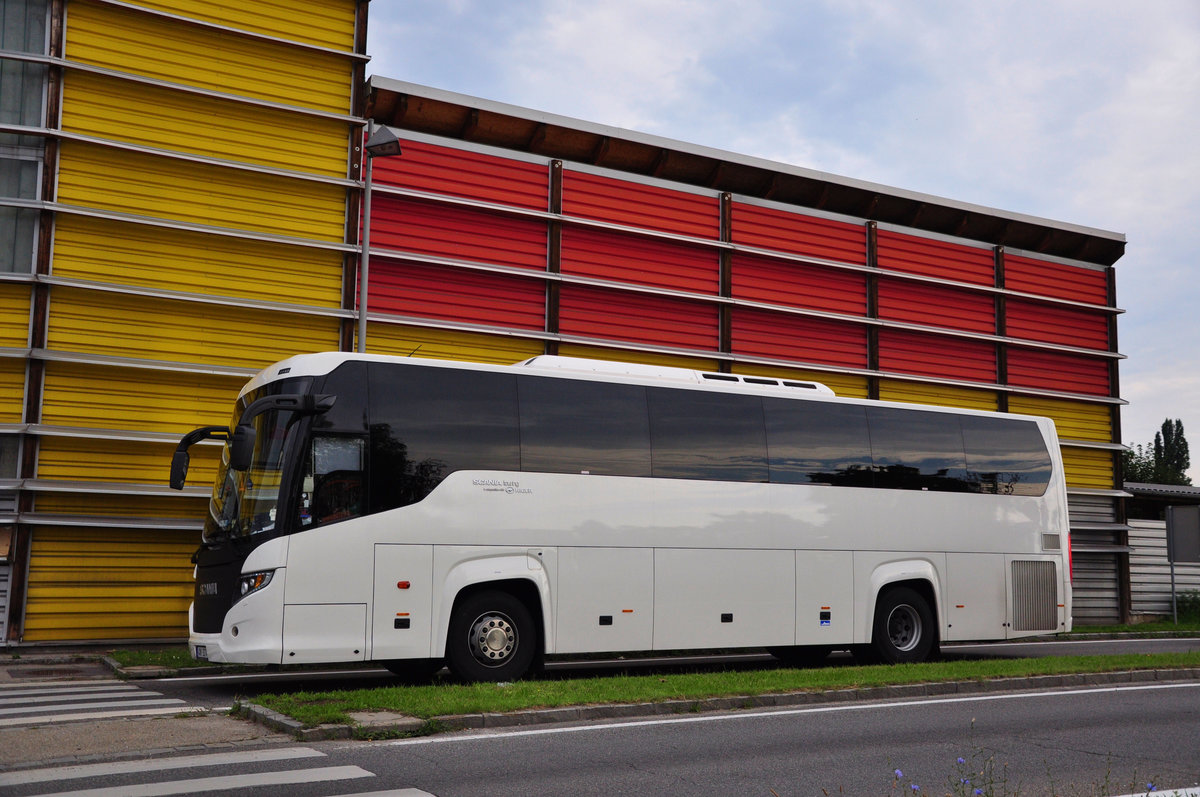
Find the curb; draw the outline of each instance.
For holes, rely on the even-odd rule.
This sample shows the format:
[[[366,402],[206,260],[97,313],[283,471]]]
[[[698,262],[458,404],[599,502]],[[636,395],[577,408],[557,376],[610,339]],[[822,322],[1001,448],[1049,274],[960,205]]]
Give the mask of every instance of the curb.
[[[563,723],[676,716],[710,712],[854,702],[896,700],[953,695],[1014,692],[1045,689],[1118,685],[1122,684],[1200,680],[1200,667],[1168,670],[1140,670],[1103,673],[1051,675],[971,681],[960,681],[833,690],[821,692],[801,692],[623,704],[613,704],[524,710],[502,713],[444,715],[425,720],[415,717],[384,712],[351,714],[353,722],[306,727],[292,718],[253,703],[242,704],[235,712],[239,716],[293,736],[300,741],[314,741],[416,736],[448,731],[545,725]]]

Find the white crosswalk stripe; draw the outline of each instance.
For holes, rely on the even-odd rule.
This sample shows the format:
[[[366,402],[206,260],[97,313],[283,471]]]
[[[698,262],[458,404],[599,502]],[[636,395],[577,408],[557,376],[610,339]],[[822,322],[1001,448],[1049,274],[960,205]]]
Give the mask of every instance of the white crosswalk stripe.
[[[100,796],[155,797],[247,788],[271,789],[296,784],[337,783],[350,780],[375,777],[374,773],[353,765],[320,765],[327,754],[308,747],[283,747],[101,763],[24,770],[0,774],[0,791],[40,797],[75,797],[79,795]],[[413,788],[359,792],[360,797],[436,797],[430,793]],[[205,769],[220,767],[221,775],[207,775]],[[277,767],[263,772],[262,764]],[[277,768],[288,763],[292,768]],[[52,790],[33,791],[29,788]]]
[[[50,682],[33,682],[25,684],[6,683],[0,686],[0,728],[4,728],[122,717],[155,716],[184,713],[203,713],[205,709],[189,705],[183,700],[165,697],[159,692],[114,680],[82,683],[76,681]]]

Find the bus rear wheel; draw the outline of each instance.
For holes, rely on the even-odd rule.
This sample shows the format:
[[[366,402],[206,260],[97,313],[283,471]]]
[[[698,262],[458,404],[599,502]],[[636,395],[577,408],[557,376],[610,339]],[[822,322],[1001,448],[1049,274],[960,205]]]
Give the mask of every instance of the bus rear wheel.
[[[448,630],[446,658],[450,670],[460,679],[466,681],[509,681],[518,679],[527,673],[533,663],[538,645],[537,632],[531,613],[522,601],[509,593],[490,590],[473,594],[463,599],[455,609]]]
[[[933,614],[926,599],[917,591],[907,587],[897,587],[880,594],[876,608],[871,646],[873,657],[885,663],[904,663],[924,661],[928,658],[935,644],[935,627]]]

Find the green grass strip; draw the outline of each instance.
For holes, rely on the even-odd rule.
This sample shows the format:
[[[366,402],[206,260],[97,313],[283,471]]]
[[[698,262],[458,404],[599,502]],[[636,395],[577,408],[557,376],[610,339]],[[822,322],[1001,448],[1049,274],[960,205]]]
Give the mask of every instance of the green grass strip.
[[[622,675],[577,679],[521,681],[509,684],[462,684],[447,682],[418,686],[397,686],[355,690],[258,695],[253,702],[293,718],[308,727],[326,723],[348,723],[350,712],[390,712],[428,719],[442,715],[505,712],[527,709],[620,703],[636,703],[855,688],[939,682],[1152,669],[1200,668],[1200,652],[941,662],[894,666],[850,666],[804,669],[745,670],[656,675]]]

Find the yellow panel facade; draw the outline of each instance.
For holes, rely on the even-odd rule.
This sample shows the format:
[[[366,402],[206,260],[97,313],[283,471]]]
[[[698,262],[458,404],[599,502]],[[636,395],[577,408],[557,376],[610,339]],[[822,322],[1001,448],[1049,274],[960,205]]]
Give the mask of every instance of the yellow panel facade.
[[[995,411],[998,407],[998,395],[991,391],[944,385],[909,382],[899,380],[881,379],[879,386],[880,399],[886,401],[903,402],[944,406],[978,410]]]
[[[67,11],[65,55],[67,59],[158,80],[338,114],[349,114],[353,62],[345,56],[323,53],[206,29],[130,9],[78,0],[72,0]]]
[[[167,487],[171,458],[176,443],[167,442],[161,443],[45,435],[40,439],[37,475],[39,479],[62,481],[104,482]],[[192,485],[208,485],[214,482],[221,453],[221,447],[205,445],[192,447],[188,483]]]
[[[0,423],[20,423],[23,419],[26,361],[21,358],[0,358]]]
[[[735,363],[732,370],[736,374],[768,377],[781,379],[818,382],[832,389],[838,397],[868,398],[867,378],[860,376],[796,369]]]
[[[1068,487],[1074,487],[1096,489],[1112,489],[1114,485],[1114,469],[1113,465],[1114,453],[1108,450],[1065,447],[1061,448]]]
[[[720,369],[716,360],[705,358],[695,358],[633,350],[611,349],[570,344],[564,344],[559,347],[559,355],[566,356],[622,362],[639,363],[714,372]]]
[[[68,427],[89,427],[144,432],[162,432],[181,435],[198,426],[228,422],[238,393],[247,380],[241,377],[171,372],[59,362],[46,363],[42,419],[44,424]]]
[[[297,353],[338,349],[338,318],[276,312],[77,289],[58,288],[51,294],[47,345],[54,350],[186,363],[196,363],[257,369]]]
[[[231,100],[186,93],[82,71],[67,71],[64,77],[62,130],[159,149],[165,149],[333,177],[346,178],[349,126],[343,121],[280,111],[273,113],[270,131],[263,131],[263,109]]]
[[[37,527],[32,537],[26,612],[23,640],[27,642],[92,639],[175,638],[187,635],[187,609],[193,593],[191,554],[199,544],[199,533],[193,532]]]
[[[138,5],[238,29],[312,45],[348,51],[353,51],[354,41],[356,0],[255,0],[253,4],[238,0],[133,0]]]
[[[341,306],[342,256],[340,252],[237,238],[217,236],[83,216],[62,214],[56,224],[54,272],[56,276],[161,289],[332,308]]]
[[[104,516],[150,518],[175,518],[180,517],[203,518],[210,499],[181,494],[161,496],[123,495],[118,497],[93,493],[41,492],[35,495],[35,512],[42,514],[52,514],[82,516]]]
[[[367,335],[367,349],[368,353],[503,364],[510,364],[544,353],[544,345],[541,341],[485,334],[376,323],[369,323]]]
[[[29,335],[31,285],[19,283],[10,284],[0,283],[0,347],[9,348],[24,348],[28,345]]]
[[[344,232],[345,187],[316,183],[133,152],[127,152],[78,141],[62,141],[59,159],[59,201],[65,204],[96,208],[149,217],[341,243]]]
[[[1050,417],[1054,420],[1060,439],[1069,439],[1099,442],[1113,442],[1111,416],[1111,409],[1109,405],[1056,399],[1020,396],[1015,395],[1009,398],[1009,410],[1013,412]]]

